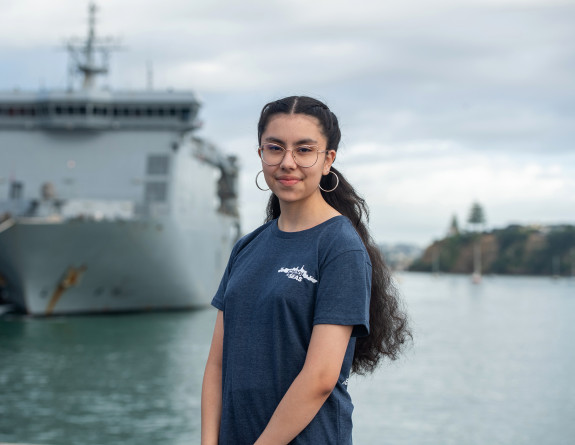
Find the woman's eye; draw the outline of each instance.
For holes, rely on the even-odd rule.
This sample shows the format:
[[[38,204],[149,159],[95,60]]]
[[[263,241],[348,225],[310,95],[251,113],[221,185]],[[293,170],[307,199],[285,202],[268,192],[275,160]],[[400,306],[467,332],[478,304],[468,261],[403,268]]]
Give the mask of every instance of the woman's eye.
[[[314,150],[310,147],[303,146],[299,147],[296,150],[298,154],[308,154],[312,152]]]
[[[281,146],[273,144],[267,144],[264,148],[269,151],[272,152],[278,152],[283,150],[283,148]]]

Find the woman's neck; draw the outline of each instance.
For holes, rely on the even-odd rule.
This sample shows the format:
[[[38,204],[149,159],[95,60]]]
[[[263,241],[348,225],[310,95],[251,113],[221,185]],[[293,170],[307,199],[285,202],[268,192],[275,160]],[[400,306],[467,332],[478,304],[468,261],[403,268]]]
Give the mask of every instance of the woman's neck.
[[[303,203],[298,201],[293,203],[280,201],[280,205],[281,213],[278,220],[278,226],[281,231],[290,232],[295,232],[305,230],[316,226],[336,216],[341,214],[327,203],[319,193],[319,198]]]

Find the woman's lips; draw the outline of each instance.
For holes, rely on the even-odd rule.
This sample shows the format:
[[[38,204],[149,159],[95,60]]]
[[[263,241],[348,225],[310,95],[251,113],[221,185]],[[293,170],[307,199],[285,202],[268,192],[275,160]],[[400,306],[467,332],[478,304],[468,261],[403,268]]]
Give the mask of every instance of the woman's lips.
[[[292,186],[294,185],[300,181],[300,179],[295,177],[287,177],[282,176],[277,179],[282,185],[287,186]]]

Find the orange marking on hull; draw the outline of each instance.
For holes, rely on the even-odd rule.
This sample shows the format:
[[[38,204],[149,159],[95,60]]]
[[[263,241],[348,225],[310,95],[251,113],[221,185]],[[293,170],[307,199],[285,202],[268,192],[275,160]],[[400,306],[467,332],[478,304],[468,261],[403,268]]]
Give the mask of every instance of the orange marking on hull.
[[[77,285],[82,274],[88,268],[84,265],[77,268],[73,267],[69,267],[65,275],[59,283],[51,297],[46,309],[45,315],[51,315],[56,305],[60,299],[63,293],[69,288]]]

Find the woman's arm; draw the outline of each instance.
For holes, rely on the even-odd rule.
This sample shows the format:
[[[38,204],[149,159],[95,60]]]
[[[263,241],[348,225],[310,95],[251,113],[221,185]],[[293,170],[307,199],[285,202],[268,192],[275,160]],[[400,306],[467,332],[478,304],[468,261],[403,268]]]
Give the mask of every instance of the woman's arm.
[[[339,377],[343,361],[352,331],[353,326],[329,325],[315,325],[312,334],[304,366],[280,402],[268,424],[254,445],[279,444],[287,444],[301,432],[312,420],[331,393],[336,384]]]
[[[220,425],[222,404],[222,364],[223,342],[224,327],[222,311],[218,311],[209,354],[205,369],[202,387],[201,406],[201,445],[217,445],[218,441]]]

